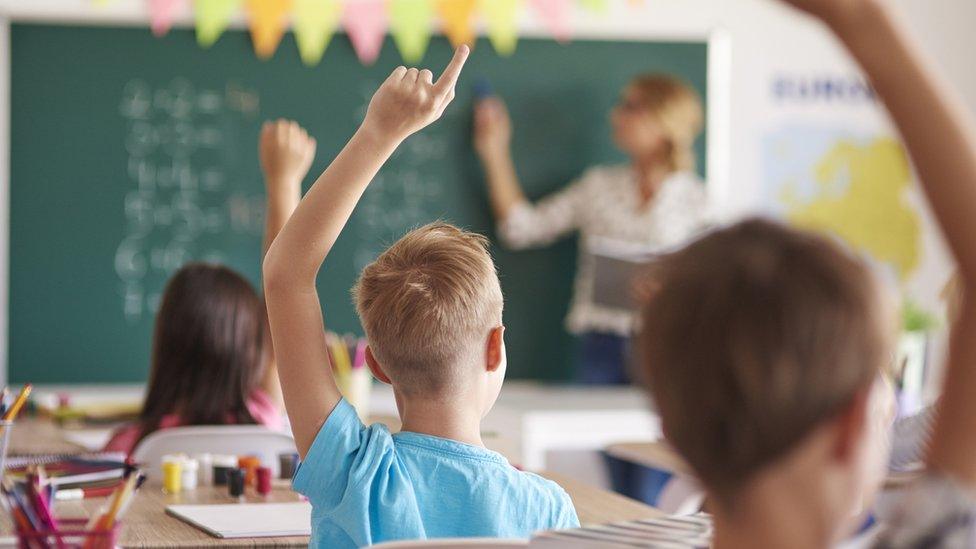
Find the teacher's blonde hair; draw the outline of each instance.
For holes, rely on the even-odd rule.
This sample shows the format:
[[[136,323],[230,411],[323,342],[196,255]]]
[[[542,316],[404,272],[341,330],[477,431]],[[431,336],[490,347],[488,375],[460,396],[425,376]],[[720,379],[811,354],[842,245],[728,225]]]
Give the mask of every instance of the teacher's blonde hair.
[[[690,85],[680,79],[670,75],[652,73],[640,75],[632,79],[629,85],[638,95],[650,113],[657,121],[667,140],[669,149],[668,159],[670,171],[694,171],[696,167],[694,148],[694,142],[703,129],[704,117],[702,103],[698,95]]]

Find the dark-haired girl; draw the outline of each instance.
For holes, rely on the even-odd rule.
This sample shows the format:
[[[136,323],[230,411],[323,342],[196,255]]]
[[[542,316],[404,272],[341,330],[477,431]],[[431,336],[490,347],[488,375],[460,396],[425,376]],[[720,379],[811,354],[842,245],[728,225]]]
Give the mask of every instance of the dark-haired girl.
[[[180,269],[168,282],[156,318],[153,339],[151,369],[146,397],[138,420],[117,430],[104,450],[130,453],[145,436],[160,429],[190,425],[261,424],[273,428],[282,427],[281,400],[265,306],[262,299],[246,279],[227,267],[192,262]],[[267,210],[264,252],[300,201],[302,181],[314,157],[317,142],[293,121],[267,122],[262,129],[259,150],[267,191]]]

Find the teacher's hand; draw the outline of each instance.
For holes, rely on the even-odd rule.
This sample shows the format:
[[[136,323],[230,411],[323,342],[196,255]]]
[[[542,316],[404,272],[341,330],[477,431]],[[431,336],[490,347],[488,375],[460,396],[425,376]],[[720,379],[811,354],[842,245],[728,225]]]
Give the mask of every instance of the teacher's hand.
[[[474,106],[474,147],[484,163],[490,163],[509,154],[509,150],[512,130],[510,118],[504,103],[501,99],[494,97],[479,100]]]

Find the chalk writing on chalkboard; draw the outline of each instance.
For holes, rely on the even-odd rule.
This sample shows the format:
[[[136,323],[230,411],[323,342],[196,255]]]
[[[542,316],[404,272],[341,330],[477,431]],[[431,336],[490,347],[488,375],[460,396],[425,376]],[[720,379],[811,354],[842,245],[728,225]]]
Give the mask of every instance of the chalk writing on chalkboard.
[[[359,234],[366,235],[360,242],[354,254],[354,261],[357,271],[369,264],[391,243],[413,228],[437,218],[440,210],[435,206],[443,190],[443,179],[438,175],[438,162],[445,157],[448,136],[435,125],[411,136],[397,150],[376,176],[360,202],[358,221],[361,228]],[[361,121],[376,86],[366,84],[361,87],[362,104],[354,113],[357,122]],[[444,118],[455,116],[455,109],[450,109],[444,114]]]
[[[121,308],[127,321],[136,322],[155,313],[164,284],[171,273],[190,260],[222,261],[225,251],[220,248],[221,237],[230,233],[260,234],[264,212],[262,200],[228,188],[223,161],[234,137],[224,133],[233,117],[253,117],[259,108],[259,98],[256,93],[236,84],[228,84],[224,90],[198,89],[187,79],[178,78],[162,86],[154,87],[142,79],[132,79],[123,88],[119,112],[128,125],[123,145],[127,155],[125,171],[131,186],[122,203],[126,224],[114,258],[114,268],[120,282]]]

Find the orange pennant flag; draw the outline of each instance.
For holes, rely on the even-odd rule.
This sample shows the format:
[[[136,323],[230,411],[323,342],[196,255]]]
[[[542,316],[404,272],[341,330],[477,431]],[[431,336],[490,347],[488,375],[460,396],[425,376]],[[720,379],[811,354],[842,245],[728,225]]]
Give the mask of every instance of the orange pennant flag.
[[[474,25],[474,13],[479,0],[437,0],[436,7],[443,21],[443,31],[455,49],[464,43],[473,48],[475,42]]]
[[[247,0],[246,7],[250,20],[250,31],[253,44],[257,56],[262,59],[267,59],[273,56],[283,36],[287,26],[287,20],[292,8],[292,0]]]

